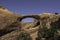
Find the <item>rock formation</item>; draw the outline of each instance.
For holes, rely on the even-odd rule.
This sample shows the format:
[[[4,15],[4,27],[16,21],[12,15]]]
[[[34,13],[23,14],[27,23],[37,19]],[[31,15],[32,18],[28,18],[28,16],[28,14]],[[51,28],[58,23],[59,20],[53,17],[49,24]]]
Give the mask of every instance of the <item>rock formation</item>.
[[[21,14],[19,15],[19,14],[16,14],[12,12],[5,8],[4,7],[0,6],[0,40],[59,40],[60,37],[60,25],[59,24],[60,24],[60,14],[56,13],[55,14],[51,14],[51,13],[43,13],[38,15],[25,15],[23,16]],[[23,23],[21,22],[24,18],[34,18],[35,19],[34,22]],[[54,36],[52,37],[52,36]],[[56,33],[57,32],[57,33]],[[51,35],[50,34],[51,34]],[[53,35],[52,35],[53,34]]]

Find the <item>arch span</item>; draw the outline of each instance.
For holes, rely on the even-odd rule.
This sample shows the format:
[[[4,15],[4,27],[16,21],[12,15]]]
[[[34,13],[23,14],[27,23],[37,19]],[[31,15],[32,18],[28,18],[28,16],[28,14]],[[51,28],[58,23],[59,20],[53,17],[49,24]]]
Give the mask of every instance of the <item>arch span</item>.
[[[18,18],[19,21],[20,21],[20,23],[23,23],[21,22],[23,19],[25,19],[25,18],[34,18],[35,20],[38,20],[36,22],[34,22],[34,24],[31,25],[33,27],[35,27],[35,26],[39,25],[38,23],[39,23],[39,20],[40,20],[40,16],[37,15],[26,15]],[[19,26],[22,27],[22,26]],[[21,25],[21,24],[20,24]]]
[[[26,15],[21,17],[20,16],[19,21],[21,21],[25,18],[33,18],[37,20],[41,19],[40,18],[40,16],[36,15]]]

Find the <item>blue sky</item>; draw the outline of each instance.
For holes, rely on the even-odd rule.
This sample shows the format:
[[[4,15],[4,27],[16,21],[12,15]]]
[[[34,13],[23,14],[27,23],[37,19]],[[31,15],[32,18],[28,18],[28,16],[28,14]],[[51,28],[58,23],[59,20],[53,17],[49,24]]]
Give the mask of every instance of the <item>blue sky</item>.
[[[5,7],[14,12],[22,14],[38,14],[46,12],[55,13],[56,12],[60,13],[60,0],[0,0],[0,5],[1,5]]]
[[[53,13],[58,12],[56,13],[60,13],[60,0],[0,0],[0,5],[1,5],[9,9],[10,11],[24,15],[22,14],[38,14],[46,12]]]

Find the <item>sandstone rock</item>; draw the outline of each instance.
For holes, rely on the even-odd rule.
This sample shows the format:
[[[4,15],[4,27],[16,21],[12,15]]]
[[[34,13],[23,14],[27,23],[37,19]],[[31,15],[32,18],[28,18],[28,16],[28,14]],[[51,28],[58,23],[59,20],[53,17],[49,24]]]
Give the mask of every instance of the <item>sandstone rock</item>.
[[[37,37],[39,39],[41,37],[43,39],[45,40],[45,38],[42,37],[42,33],[40,37],[37,35],[42,32],[44,34],[44,31],[46,31],[46,30],[43,30],[43,27],[45,29],[44,27],[46,27],[47,30],[49,30],[48,32],[50,31],[51,28],[52,28],[52,31],[55,29],[54,34],[53,35],[55,35],[54,37],[58,34],[60,36],[60,25],[59,25],[60,24],[60,14],[57,14],[57,13],[53,14],[52,13],[43,13],[38,15],[24,15],[23,17],[22,15],[16,14],[1,6],[0,6],[0,40],[17,40],[16,38],[19,37],[19,34],[21,36],[21,32],[22,32],[22,35],[26,31],[26,35],[28,35],[29,37],[32,37],[32,39],[31,40],[33,39],[33,40],[36,40]],[[35,19],[34,22],[23,23],[23,22],[21,22],[24,18],[28,18],[28,17],[34,18]],[[39,32],[40,30],[43,30],[43,31]],[[58,33],[55,32],[56,30]],[[23,30],[24,32],[22,32]],[[27,33],[29,33],[27,34]],[[52,39],[52,37],[51,38]],[[28,40],[26,39],[26,40]],[[55,28],[54,28],[55,27]],[[38,33],[39,32],[39,33]],[[50,32],[51,33],[51,32]],[[46,33],[45,33],[46,34]],[[24,34],[25,35],[25,34]],[[29,34],[29,35],[28,34]],[[49,35],[48,36],[49,36]],[[24,37],[25,38],[25,37]],[[49,38],[50,39],[50,38]],[[20,40],[21,40],[21,39]],[[22,39],[23,40],[23,39]]]

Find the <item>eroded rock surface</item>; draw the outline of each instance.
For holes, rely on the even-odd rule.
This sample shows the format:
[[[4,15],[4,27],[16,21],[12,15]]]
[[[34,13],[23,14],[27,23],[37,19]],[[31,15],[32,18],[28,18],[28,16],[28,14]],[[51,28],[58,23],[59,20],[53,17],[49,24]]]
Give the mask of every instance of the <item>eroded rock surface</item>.
[[[0,40],[28,40],[29,39],[29,40],[37,40],[38,37],[38,40],[40,40],[39,38],[41,37],[42,38],[41,40],[44,39],[45,40],[45,36],[43,34],[44,34],[44,31],[40,31],[40,30],[43,30],[44,27],[46,27],[46,29],[48,29],[50,31],[51,27],[53,31],[53,29],[55,29],[55,31],[54,32],[56,31],[56,32],[59,32],[57,33],[60,36],[60,25],[59,24],[60,24],[60,14],[57,14],[57,13],[53,14],[52,13],[43,13],[38,15],[24,15],[23,17],[21,14],[19,15],[19,14],[16,14],[1,6],[0,6]],[[30,17],[30,18],[34,18],[35,19],[34,22],[23,23],[21,22],[24,18],[29,18]],[[38,36],[38,34],[40,34],[41,32],[43,33],[42,35],[40,35]],[[22,37],[22,39],[19,39],[19,37]],[[56,35],[56,33],[53,34]],[[24,36],[22,34],[24,34]],[[19,35],[21,35],[19,36]],[[18,37],[18,39],[17,38]],[[39,32],[40,31],[40,32]],[[26,34],[25,34],[26,33]],[[26,35],[26,36],[25,35]],[[43,35],[43,36],[42,35]],[[54,36],[55,37],[55,36]],[[28,38],[27,37],[28,37]],[[26,38],[27,38],[27,39]]]

